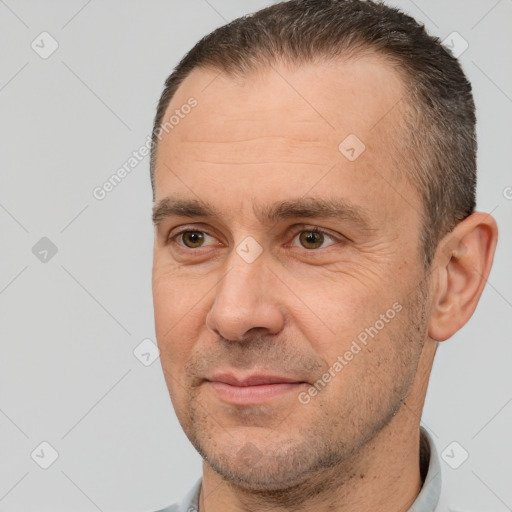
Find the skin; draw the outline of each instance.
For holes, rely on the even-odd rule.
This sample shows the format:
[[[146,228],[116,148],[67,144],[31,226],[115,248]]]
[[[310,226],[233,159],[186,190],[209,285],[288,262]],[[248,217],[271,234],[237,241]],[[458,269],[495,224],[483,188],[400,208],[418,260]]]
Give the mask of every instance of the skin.
[[[260,511],[303,511],[408,510],[421,488],[418,448],[420,418],[437,342],[448,338],[467,322],[475,308],[491,267],[498,232],[493,218],[480,212],[469,216],[440,242],[431,269],[423,269],[419,244],[421,199],[409,182],[394,171],[400,144],[401,101],[405,91],[400,76],[376,55],[295,67],[284,63],[237,78],[213,70],[197,69],[182,83],[168,108],[169,115],[193,96],[199,104],[159,142],[155,180],[156,208],[168,197],[203,201],[215,208],[215,215],[157,215],[155,228],[153,291],[156,330],[164,375],[176,413],[184,431],[204,459],[200,512]],[[284,393],[258,405],[233,405],[222,400],[207,380],[214,372],[267,373],[286,376],[302,382],[293,392]],[[274,204],[303,198],[311,202],[339,198],[365,213],[365,226],[348,215],[268,218],[263,213]],[[350,347],[353,341],[398,302],[401,310],[306,404],[300,403],[297,393],[307,391]],[[349,161],[337,148],[348,134],[356,134],[367,148],[355,161]],[[250,264],[235,250],[249,236],[258,242],[262,253]],[[315,227],[325,231],[323,239],[308,232]]]

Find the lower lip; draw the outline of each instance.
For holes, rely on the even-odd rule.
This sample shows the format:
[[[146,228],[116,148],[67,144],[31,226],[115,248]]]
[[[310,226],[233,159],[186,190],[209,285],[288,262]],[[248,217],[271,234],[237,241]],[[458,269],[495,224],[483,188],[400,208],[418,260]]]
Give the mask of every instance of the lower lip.
[[[240,386],[230,385],[222,382],[214,381],[209,381],[208,383],[218,396],[225,401],[235,404],[257,404],[265,402],[275,397],[281,396],[287,393],[294,391],[298,393],[299,388],[306,383],[280,383],[259,385],[247,386]]]

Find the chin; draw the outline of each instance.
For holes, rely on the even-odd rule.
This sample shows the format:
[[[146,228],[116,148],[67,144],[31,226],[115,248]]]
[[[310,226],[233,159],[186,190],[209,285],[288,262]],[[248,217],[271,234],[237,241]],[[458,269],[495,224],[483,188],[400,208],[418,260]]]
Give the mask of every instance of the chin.
[[[238,487],[247,491],[256,492],[274,492],[288,490],[299,486],[306,480],[307,476],[299,474],[296,467],[289,467],[289,461],[286,467],[277,467],[276,462],[271,463],[271,467],[265,463],[266,457],[261,457],[262,464],[251,468],[235,460],[230,464],[223,464],[213,460],[207,461],[215,472],[219,474],[225,480]],[[269,461],[273,458],[269,455],[268,459]]]
[[[225,438],[213,447],[195,446],[207,464],[226,481],[244,490],[256,493],[261,492],[269,493],[286,491],[302,485],[309,480],[318,471],[325,470],[326,465],[319,460],[318,456],[304,440],[287,441],[276,438],[273,442],[255,435],[251,441],[245,441],[241,444],[236,443],[233,438]]]

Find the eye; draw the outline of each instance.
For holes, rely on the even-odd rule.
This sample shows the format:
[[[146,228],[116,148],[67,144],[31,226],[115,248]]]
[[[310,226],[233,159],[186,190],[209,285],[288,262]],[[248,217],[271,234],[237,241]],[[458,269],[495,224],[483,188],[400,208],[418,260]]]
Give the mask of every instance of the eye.
[[[170,238],[172,240],[176,240],[179,244],[191,249],[200,247],[213,244],[207,244],[205,243],[208,239],[215,240],[215,239],[206,233],[202,231],[194,230],[187,230],[179,233]]]
[[[337,242],[332,236],[316,228],[315,229],[303,230],[298,233],[294,238],[294,241],[297,237],[299,242],[302,247],[309,250],[322,248],[333,244]],[[325,246],[323,242],[327,242],[332,241]]]

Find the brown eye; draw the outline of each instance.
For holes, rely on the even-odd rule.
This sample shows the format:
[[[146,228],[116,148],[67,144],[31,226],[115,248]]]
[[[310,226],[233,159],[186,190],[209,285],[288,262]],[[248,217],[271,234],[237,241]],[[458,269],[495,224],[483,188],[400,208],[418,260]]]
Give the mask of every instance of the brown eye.
[[[304,231],[299,234],[299,239],[302,246],[307,249],[316,249],[322,246],[324,241],[324,237],[323,233],[312,231]]]
[[[201,246],[204,242],[204,233],[199,231],[186,231],[181,234],[181,238],[185,246],[191,248],[196,248]]]

